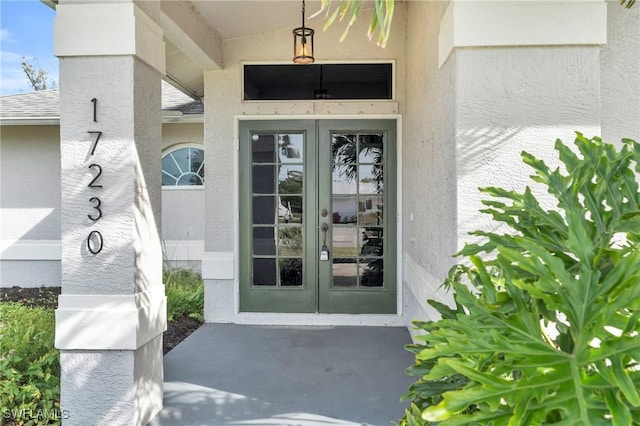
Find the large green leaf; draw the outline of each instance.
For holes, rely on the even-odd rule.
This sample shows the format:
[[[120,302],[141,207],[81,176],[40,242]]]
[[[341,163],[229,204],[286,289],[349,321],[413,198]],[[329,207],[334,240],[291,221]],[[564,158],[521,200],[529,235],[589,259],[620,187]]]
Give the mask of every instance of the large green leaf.
[[[493,199],[485,200],[485,212],[512,229],[504,234],[480,231],[473,233],[485,239],[484,243],[467,245],[459,254],[469,260],[452,268],[445,285],[454,292],[455,309],[431,302],[442,315],[439,321],[416,323],[416,327],[427,332],[410,350],[416,355],[416,365],[407,371],[419,378],[404,397],[412,400],[411,424],[416,424],[415,409],[421,410],[422,424],[455,425],[640,425],[640,230],[640,196],[637,179],[640,145],[627,139],[619,150],[597,138],[588,139],[577,133],[574,150],[557,140],[556,147],[562,167],[552,169],[531,154],[523,153],[523,161],[534,169],[532,181],[545,186],[549,194],[556,199],[557,210],[545,210],[527,187],[523,193],[496,188],[481,189]]]

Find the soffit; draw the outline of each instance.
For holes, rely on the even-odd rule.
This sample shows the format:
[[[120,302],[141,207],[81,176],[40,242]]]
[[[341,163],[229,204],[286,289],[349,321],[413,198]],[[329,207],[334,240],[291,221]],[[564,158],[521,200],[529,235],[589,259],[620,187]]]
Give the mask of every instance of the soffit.
[[[208,26],[213,37],[218,37],[223,40],[268,32],[286,28],[292,29],[301,25],[302,15],[302,0],[192,0],[191,3],[195,12],[199,15],[204,25]],[[203,98],[204,92],[203,67],[186,52],[181,49],[171,40],[166,38],[166,64],[167,80],[176,87],[195,98]],[[309,23],[309,16],[320,10],[322,4],[321,0],[305,0],[305,15]],[[315,22],[316,28],[323,21],[323,17],[319,16],[310,22]]]
[[[302,0],[192,0],[193,4],[206,22],[224,38],[233,38],[262,33],[289,27],[292,29],[301,25],[302,13]],[[321,0],[305,0],[306,19],[321,9]],[[319,22],[321,18],[317,16],[313,21]]]

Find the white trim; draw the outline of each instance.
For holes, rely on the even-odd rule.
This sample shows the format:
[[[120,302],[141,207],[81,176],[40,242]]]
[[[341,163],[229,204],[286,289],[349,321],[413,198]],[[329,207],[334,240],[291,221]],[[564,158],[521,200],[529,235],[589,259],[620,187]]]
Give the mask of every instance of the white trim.
[[[403,293],[402,289],[404,273],[403,270],[403,220],[402,222],[403,214],[403,179],[402,160],[403,120],[401,115],[396,120],[397,124],[396,133],[396,223],[396,274],[397,296],[397,313],[400,317],[404,315]]]
[[[163,191],[190,191],[188,190],[195,191],[203,191],[205,186],[204,184],[202,185],[163,185],[162,188]]]
[[[233,323],[251,325],[279,325],[322,326],[374,326],[405,327],[406,325],[401,315],[397,314],[386,315],[364,314],[304,314],[282,313],[251,313],[244,312],[236,314],[233,318]]]
[[[60,116],[53,116],[51,117],[0,117],[0,126],[22,126],[53,125],[60,125]],[[162,124],[173,124],[204,123],[204,114],[184,114],[180,116],[175,116],[171,115],[169,116],[164,115],[164,111],[168,111],[163,109]]]
[[[352,120],[373,120],[380,119],[396,121],[397,171],[397,221],[396,225],[397,251],[396,267],[397,273],[396,293],[397,307],[397,314],[389,315],[353,315],[331,314],[293,314],[271,313],[244,313],[239,310],[240,301],[239,262],[234,262],[232,275],[225,269],[224,274],[220,272],[205,275],[205,259],[202,263],[202,279],[233,279],[233,289],[234,307],[232,317],[228,317],[223,313],[213,313],[214,322],[230,322],[242,324],[261,324],[284,325],[290,324],[311,325],[361,325],[384,326],[406,326],[403,318],[402,283],[403,271],[402,206],[402,123],[402,114],[338,114],[334,115],[320,114],[309,114],[304,116],[296,115],[234,115],[234,140],[239,140],[240,134],[240,121],[277,120],[324,120],[329,119]],[[233,162],[236,172],[234,178],[234,195],[233,203],[235,212],[234,253],[219,253],[211,257],[217,261],[216,266],[221,267],[221,261],[227,258],[227,266],[240,257],[239,225],[239,199],[240,195],[239,172],[239,150],[235,150]],[[205,258],[210,253],[205,253]],[[226,278],[221,278],[223,274]]]
[[[46,260],[61,261],[61,240],[0,240],[0,260]]]
[[[91,295],[61,294],[58,298],[58,307],[55,312],[56,319],[55,348],[67,350],[136,350],[166,330],[166,298],[164,292],[164,285],[157,285],[144,292],[133,295]]]
[[[212,280],[234,280],[237,269],[234,253],[226,252],[208,252],[204,251],[202,258],[202,278]]]
[[[166,260],[171,261],[202,261],[204,254],[204,240],[163,240],[163,250]]]
[[[449,4],[440,24],[439,45],[439,65],[443,65],[455,47],[467,47],[555,45],[598,45],[607,43],[607,6],[605,0],[581,0],[569,2],[562,2],[553,0],[541,1],[523,1],[505,0],[497,1],[453,0]]]

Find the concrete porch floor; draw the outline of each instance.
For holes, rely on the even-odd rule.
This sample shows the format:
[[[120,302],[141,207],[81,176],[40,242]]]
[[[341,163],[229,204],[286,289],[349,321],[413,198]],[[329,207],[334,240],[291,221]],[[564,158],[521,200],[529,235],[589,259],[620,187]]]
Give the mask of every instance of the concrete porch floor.
[[[403,328],[381,327],[304,327],[254,326],[223,324],[205,324],[164,357],[164,409],[150,422],[152,426],[171,425],[191,426],[198,425],[285,425],[289,426],[332,425],[391,425],[403,415],[406,404],[400,404],[399,399],[413,381],[403,373],[413,362],[413,356],[402,347],[410,342],[409,331]]]

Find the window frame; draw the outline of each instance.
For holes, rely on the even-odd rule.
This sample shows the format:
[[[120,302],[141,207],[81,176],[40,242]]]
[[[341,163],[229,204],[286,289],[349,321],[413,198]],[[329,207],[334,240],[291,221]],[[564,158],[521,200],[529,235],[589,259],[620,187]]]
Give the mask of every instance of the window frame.
[[[292,65],[290,61],[241,61],[241,65],[240,98],[242,103],[295,103],[299,102],[326,103],[358,103],[367,102],[386,103],[397,102],[397,67],[395,59],[372,59],[354,60],[349,61],[337,60],[316,61],[313,65],[346,65],[377,64],[391,64],[391,98],[387,99],[310,99],[284,100],[257,100],[245,99],[245,65]],[[305,66],[303,65],[294,65],[297,66]]]
[[[206,153],[203,144],[192,142],[184,142],[182,143],[174,144],[163,149],[161,159],[161,178],[164,171],[162,166],[162,162],[166,156],[181,149],[191,148],[194,149],[200,149],[203,153],[203,160],[202,167],[205,168],[206,166]],[[161,184],[162,190],[203,190],[206,183],[206,174],[201,185],[169,185]]]

